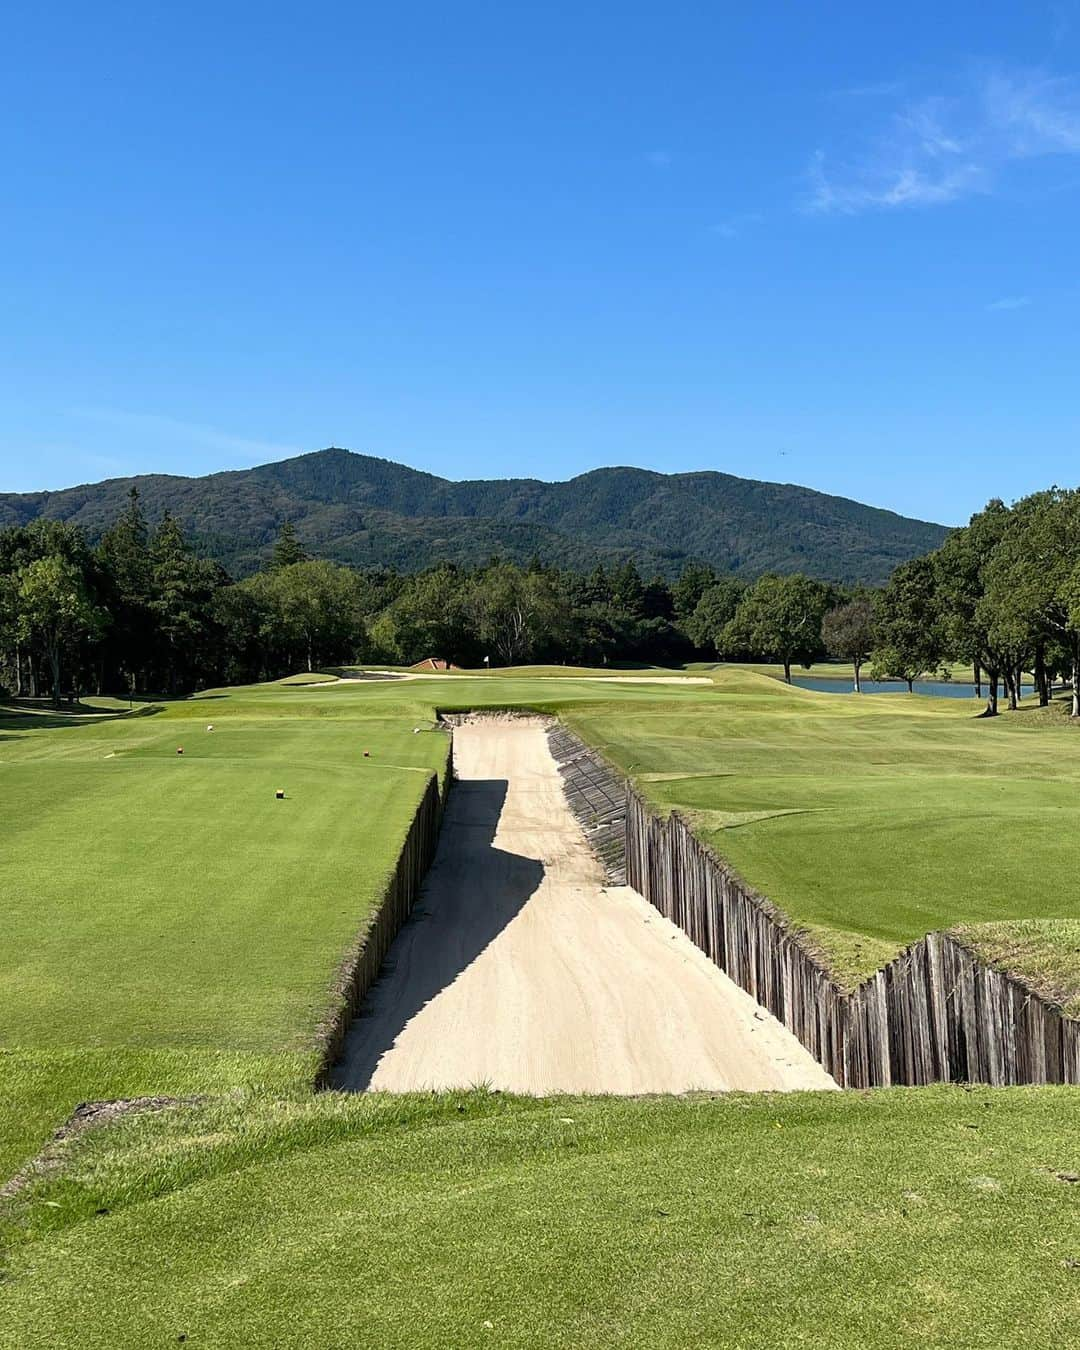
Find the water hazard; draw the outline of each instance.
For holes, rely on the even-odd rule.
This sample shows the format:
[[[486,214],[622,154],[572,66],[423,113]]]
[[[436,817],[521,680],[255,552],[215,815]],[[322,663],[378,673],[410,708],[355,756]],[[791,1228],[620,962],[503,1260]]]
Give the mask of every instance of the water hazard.
[[[973,684],[938,680],[922,680],[914,682],[913,693],[941,697],[972,699],[978,697]],[[792,675],[792,683],[799,687],[820,692],[850,694],[854,691],[851,678],[817,677]],[[907,687],[905,683],[892,681],[875,681],[863,678],[860,683],[863,694],[906,693]],[[1033,685],[1022,685],[1022,696],[1033,692]],[[982,697],[986,698],[987,688],[986,683],[982,687]]]

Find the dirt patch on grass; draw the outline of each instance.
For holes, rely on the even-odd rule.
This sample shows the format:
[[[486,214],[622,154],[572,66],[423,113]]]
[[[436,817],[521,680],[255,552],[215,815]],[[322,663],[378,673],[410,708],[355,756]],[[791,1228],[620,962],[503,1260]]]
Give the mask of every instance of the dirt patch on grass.
[[[135,1098],[81,1103],[36,1156],[0,1188],[0,1199],[11,1199],[31,1184],[59,1170],[65,1161],[68,1143],[86,1130],[107,1124],[125,1115],[141,1112],[161,1111],[180,1105],[192,1105],[202,1101],[202,1097],[143,1096]]]

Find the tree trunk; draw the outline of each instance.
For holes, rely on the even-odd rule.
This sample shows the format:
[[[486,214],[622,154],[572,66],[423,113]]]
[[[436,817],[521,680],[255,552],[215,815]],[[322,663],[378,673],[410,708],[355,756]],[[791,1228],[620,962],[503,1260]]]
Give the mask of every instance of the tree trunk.
[[[985,716],[996,716],[998,712],[998,671],[987,669],[987,702]]]
[[[981,663],[976,659],[973,664],[973,670],[975,690],[975,697],[982,697],[982,683],[981,678],[982,672]]]
[[[861,661],[857,659],[854,662],[854,692],[857,694],[861,693],[861,682],[860,677],[861,665]]]
[[[1039,698],[1039,705],[1043,707],[1048,705],[1050,698],[1045,661],[1043,643],[1038,643],[1035,648],[1034,667],[1034,680]]]
[[[37,668],[33,653],[29,651],[27,658],[28,692],[30,698],[34,699],[38,697],[38,687]]]
[[[52,682],[52,700],[54,707],[59,708],[60,704],[61,684],[61,673],[60,652],[58,644],[50,644],[47,649],[47,655],[51,672]]]
[[[786,657],[783,659],[784,675],[785,682],[790,685],[791,683],[791,663],[790,658]]]
[[[1003,681],[1008,697],[1008,704],[1009,710],[1014,711],[1017,707],[1017,695],[1016,674],[1014,669],[1007,669],[1003,674]]]
[[[1073,641],[1072,662],[1072,696],[1071,717],[1080,717],[1080,637],[1074,637]]]

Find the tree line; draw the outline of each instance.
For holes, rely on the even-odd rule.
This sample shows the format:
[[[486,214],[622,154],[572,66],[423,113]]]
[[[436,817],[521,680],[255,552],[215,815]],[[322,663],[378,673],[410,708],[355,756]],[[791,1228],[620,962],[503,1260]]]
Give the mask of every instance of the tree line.
[[[528,661],[591,664],[613,661],[674,663],[691,659],[710,645],[697,606],[710,587],[727,594],[733,586],[705,566],[691,566],[677,582],[643,579],[632,562],[582,574],[534,562],[525,568],[497,558],[473,569],[445,563],[414,574],[348,567],[308,557],[291,525],[282,526],[268,567],[237,582],[217,563],[199,556],[171,514],[151,525],[133,488],[124,511],[93,548],[76,526],[47,519],[0,531],[0,688],[15,696],[65,698],[88,692],[116,694],[180,694],[213,685],[270,679],[295,670],[359,663],[409,664],[434,656],[462,666],[519,664]]]
[[[432,656],[466,667],[540,662],[594,665],[610,662],[676,664],[695,659],[760,659],[779,662],[786,675],[827,655],[851,662],[856,690],[867,664],[874,676],[913,681],[950,661],[969,662],[978,688],[986,678],[988,714],[997,713],[999,686],[1015,707],[1024,671],[1031,670],[1042,702],[1059,676],[1080,687],[1080,493],[1051,488],[1008,507],[995,500],[933,553],[898,566],[883,589],[844,588],[797,574],[767,575],[750,584],[694,562],[674,581],[643,578],[632,561],[581,574],[537,561],[525,567],[496,558],[475,569],[446,563],[407,576],[384,569],[359,570],[308,557],[290,524],[282,526],[269,567],[239,581],[197,553],[169,513],[151,527],[133,488],[126,508],[94,548],[77,527],[47,519],[0,531],[0,687],[18,696],[63,698],[84,693],[179,694],[213,685],[270,679],[295,670],[359,663],[410,664]]]
[[[789,681],[792,661],[807,663],[822,653],[852,662],[855,690],[859,691],[862,668],[869,663],[873,678],[905,680],[910,691],[915,680],[939,670],[948,677],[950,663],[969,664],[977,694],[986,688],[986,716],[997,715],[1001,690],[1013,709],[1019,703],[1025,671],[1031,673],[1040,704],[1046,706],[1057,679],[1072,686],[1072,716],[1080,716],[1080,491],[1054,488],[1025,497],[1010,507],[995,498],[963,527],[953,530],[939,549],[895,567],[886,586],[876,591],[861,590],[838,600],[821,584],[800,576],[764,577],[749,589],[715,639],[716,651],[730,659],[747,655],[767,655],[782,662]]]

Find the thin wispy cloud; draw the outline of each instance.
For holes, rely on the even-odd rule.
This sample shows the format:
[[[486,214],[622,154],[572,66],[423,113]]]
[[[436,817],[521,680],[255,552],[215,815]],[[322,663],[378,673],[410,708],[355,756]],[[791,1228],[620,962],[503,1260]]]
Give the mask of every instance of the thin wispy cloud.
[[[876,132],[852,151],[815,150],[807,167],[804,209],[816,213],[854,214],[862,211],[935,206],[994,191],[1010,164],[1038,157],[1080,155],[1080,83],[1039,71],[991,72],[965,82],[955,92],[899,102]]]
[[[1004,297],[989,303],[984,308],[989,312],[1000,312],[1013,311],[1025,308],[1032,303],[1030,296],[1017,296],[1013,297]]]
[[[268,460],[303,453],[299,447],[238,436],[205,424],[188,422],[161,415],[139,413],[109,408],[80,406],[69,410],[76,417],[184,444],[192,448],[215,450],[248,458]]]

